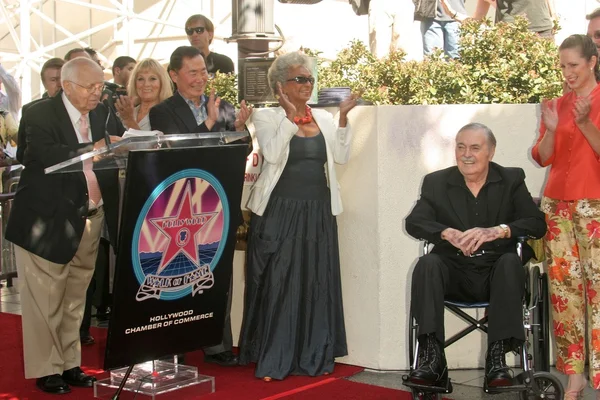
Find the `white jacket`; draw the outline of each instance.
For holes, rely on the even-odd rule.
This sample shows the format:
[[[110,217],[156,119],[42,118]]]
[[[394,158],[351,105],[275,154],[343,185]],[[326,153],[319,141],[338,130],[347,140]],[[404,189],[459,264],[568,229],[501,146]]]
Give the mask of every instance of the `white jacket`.
[[[252,187],[247,206],[254,213],[261,216],[266,208],[271,194],[281,175],[287,162],[289,154],[289,143],[299,128],[287,118],[282,106],[277,108],[255,109],[251,116],[255,129],[255,135],[264,159],[262,170],[259,177]],[[340,187],[337,181],[334,163],[344,164],[348,161],[351,141],[351,132],[349,123],[345,128],[339,128],[329,112],[319,109],[312,109],[313,117],[320,129],[325,139],[327,155],[327,174],[331,197],[332,215],[339,215],[343,210],[341,198],[339,191]]]

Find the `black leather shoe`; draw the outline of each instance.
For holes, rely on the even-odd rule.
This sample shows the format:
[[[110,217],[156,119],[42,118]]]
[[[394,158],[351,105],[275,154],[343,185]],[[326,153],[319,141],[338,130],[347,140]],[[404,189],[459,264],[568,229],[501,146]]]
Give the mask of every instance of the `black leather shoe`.
[[[59,374],[52,375],[41,377],[36,380],[36,386],[41,390],[47,393],[56,394],[65,394],[71,392],[70,387],[68,385]]]
[[[89,334],[84,334],[86,335],[80,335],[80,341],[82,346],[89,346],[95,344],[95,341],[94,337]]]
[[[230,351],[226,351],[221,353],[210,355],[205,355],[203,360],[207,363],[211,363],[216,364],[223,366],[234,366],[238,365],[238,357]]]
[[[434,333],[430,334],[419,336],[419,351],[417,368],[409,374],[409,379],[412,383],[424,385],[436,386],[448,380],[448,373],[447,364],[443,347],[436,337]]]
[[[514,383],[509,368],[506,363],[506,354],[510,349],[508,345],[503,339],[492,343],[488,348],[486,358],[486,365],[485,367],[486,379],[488,387],[510,386]]]
[[[93,387],[93,384],[96,380],[96,378],[85,374],[80,367],[75,367],[70,369],[63,372],[62,377],[66,383],[73,386],[82,387]]]
[[[97,308],[96,315],[95,315],[97,320],[100,321],[108,321],[110,317],[111,309],[110,307],[106,306],[102,307]]]

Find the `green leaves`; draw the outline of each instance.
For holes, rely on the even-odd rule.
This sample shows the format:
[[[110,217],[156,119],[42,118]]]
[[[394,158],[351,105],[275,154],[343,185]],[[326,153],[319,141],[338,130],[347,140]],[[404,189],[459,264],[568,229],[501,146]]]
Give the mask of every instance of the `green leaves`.
[[[213,78],[209,80],[205,92],[208,95],[213,87],[214,87],[217,94],[221,99],[225,100],[237,108],[238,106],[237,75],[233,74],[225,74],[217,72]]]
[[[362,42],[354,41],[331,61],[319,60],[319,88],[347,86],[355,91],[364,90],[363,98],[376,104],[448,104],[481,103],[537,103],[543,98],[557,98],[562,92],[562,79],[558,64],[558,51],[553,43],[527,30],[528,21],[522,17],[516,19],[514,24],[499,23],[492,27],[490,21],[480,21],[469,20],[462,25],[460,35],[461,55],[459,60],[444,59],[441,50],[420,62],[405,60],[406,53],[400,51],[394,52],[384,59],[378,60],[373,56]],[[318,52],[308,51],[312,56],[318,56]]]

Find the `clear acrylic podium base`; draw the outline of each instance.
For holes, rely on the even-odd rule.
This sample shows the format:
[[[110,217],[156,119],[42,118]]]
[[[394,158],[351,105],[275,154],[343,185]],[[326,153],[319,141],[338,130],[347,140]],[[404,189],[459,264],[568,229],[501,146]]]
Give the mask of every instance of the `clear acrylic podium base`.
[[[135,365],[127,381],[119,398],[125,400],[135,397],[139,399],[162,399],[160,395],[181,390],[187,395],[200,396],[213,393],[215,389],[214,377],[199,374],[196,367],[162,361],[151,361]],[[101,399],[112,399],[123,379],[128,368],[122,368],[111,371],[109,378],[94,382],[94,397]]]

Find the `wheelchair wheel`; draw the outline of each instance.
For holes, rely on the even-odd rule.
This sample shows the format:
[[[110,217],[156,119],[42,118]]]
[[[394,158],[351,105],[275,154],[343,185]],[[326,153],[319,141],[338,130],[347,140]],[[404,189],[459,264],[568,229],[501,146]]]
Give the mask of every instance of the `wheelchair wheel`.
[[[540,269],[536,265],[533,269],[531,284],[531,293],[533,302],[532,319],[532,327],[531,325],[532,337],[533,370],[550,372],[550,340],[548,324],[549,320],[548,289],[548,277],[544,274],[540,274]]]
[[[438,393],[424,392],[420,390],[416,389],[412,389],[412,399],[415,400],[442,400],[442,396]]]
[[[412,310],[410,308],[409,313],[409,336],[408,340],[409,350],[409,366],[411,371],[412,371],[415,358],[415,352],[417,341],[417,326],[412,314]]]
[[[550,373],[546,372],[536,372],[533,376],[538,389],[537,391],[532,388],[528,388],[525,392],[520,392],[520,399],[523,400],[545,399],[550,400],[562,400],[564,396],[564,390],[562,385],[558,379]]]
[[[550,367],[549,362],[549,357],[550,353],[549,344],[550,340],[549,335],[549,314],[548,291],[548,279],[546,274],[540,274],[539,267],[535,266],[533,270],[532,278],[531,282],[532,286],[532,295],[535,302],[532,312],[532,337],[533,369],[536,371],[542,371],[549,372]]]

